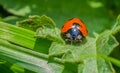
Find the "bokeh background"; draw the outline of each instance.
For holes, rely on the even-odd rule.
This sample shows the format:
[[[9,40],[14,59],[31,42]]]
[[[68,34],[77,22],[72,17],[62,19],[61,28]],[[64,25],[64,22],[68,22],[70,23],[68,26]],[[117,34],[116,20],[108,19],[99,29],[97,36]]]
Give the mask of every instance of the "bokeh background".
[[[58,1],[54,0],[0,0],[0,17],[5,21],[10,23],[15,24],[16,21],[18,21],[22,19],[24,19],[30,15],[43,15],[43,14],[48,16],[52,18],[55,22],[59,28],[63,25],[63,23],[69,19],[74,18],[72,17],[77,17],[81,19],[87,26],[89,33],[89,35],[92,35],[93,32],[97,32],[98,33],[111,28],[115,22],[114,21],[119,13],[120,13],[120,1],[118,0],[56,0]]]

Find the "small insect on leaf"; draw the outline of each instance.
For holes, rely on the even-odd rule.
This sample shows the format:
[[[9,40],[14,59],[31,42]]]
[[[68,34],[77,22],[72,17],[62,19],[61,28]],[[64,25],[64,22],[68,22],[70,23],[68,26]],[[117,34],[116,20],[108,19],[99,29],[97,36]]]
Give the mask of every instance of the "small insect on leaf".
[[[64,24],[61,29],[61,34],[62,38],[66,41],[64,42],[82,42],[83,38],[85,38],[88,34],[88,33],[87,29],[85,25],[81,20],[77,18],[74,18],[69,20],[65,23]]]

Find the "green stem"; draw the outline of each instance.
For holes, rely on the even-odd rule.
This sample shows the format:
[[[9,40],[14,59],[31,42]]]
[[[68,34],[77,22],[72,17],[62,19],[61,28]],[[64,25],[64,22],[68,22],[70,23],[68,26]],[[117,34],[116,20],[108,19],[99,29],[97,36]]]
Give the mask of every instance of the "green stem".
[[[119,25],[120,19],[120,14],[117,18],[116,22],[112,29],[113,32],[118,25]]]
[[[120,67],[120,60],[116,59],[112,57],[103,55],[99,55],[99,57],[103,58],[107,61],[109,61],[113,63],[115,65],[119,67]]]

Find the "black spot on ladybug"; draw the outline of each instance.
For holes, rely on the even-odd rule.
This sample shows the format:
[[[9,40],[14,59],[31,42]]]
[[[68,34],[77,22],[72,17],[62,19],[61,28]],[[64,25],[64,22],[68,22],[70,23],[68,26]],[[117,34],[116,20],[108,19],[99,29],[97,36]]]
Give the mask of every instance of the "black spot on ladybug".
[[[75,22],[75,23],[72,24],[76,26],[81,26],[79,24]]]

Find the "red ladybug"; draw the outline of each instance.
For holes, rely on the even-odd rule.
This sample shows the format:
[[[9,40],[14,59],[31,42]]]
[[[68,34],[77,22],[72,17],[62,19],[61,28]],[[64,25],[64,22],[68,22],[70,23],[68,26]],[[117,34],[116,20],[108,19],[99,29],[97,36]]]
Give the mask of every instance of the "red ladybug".
[[[82,21],[77,18],[74,18],[69,20],[62,26],[61,30],[61,34],[63,39],[67,42],[82,42],[82,39],[86,37],[88,34],[88,33],[87,29],[85,25]]]

